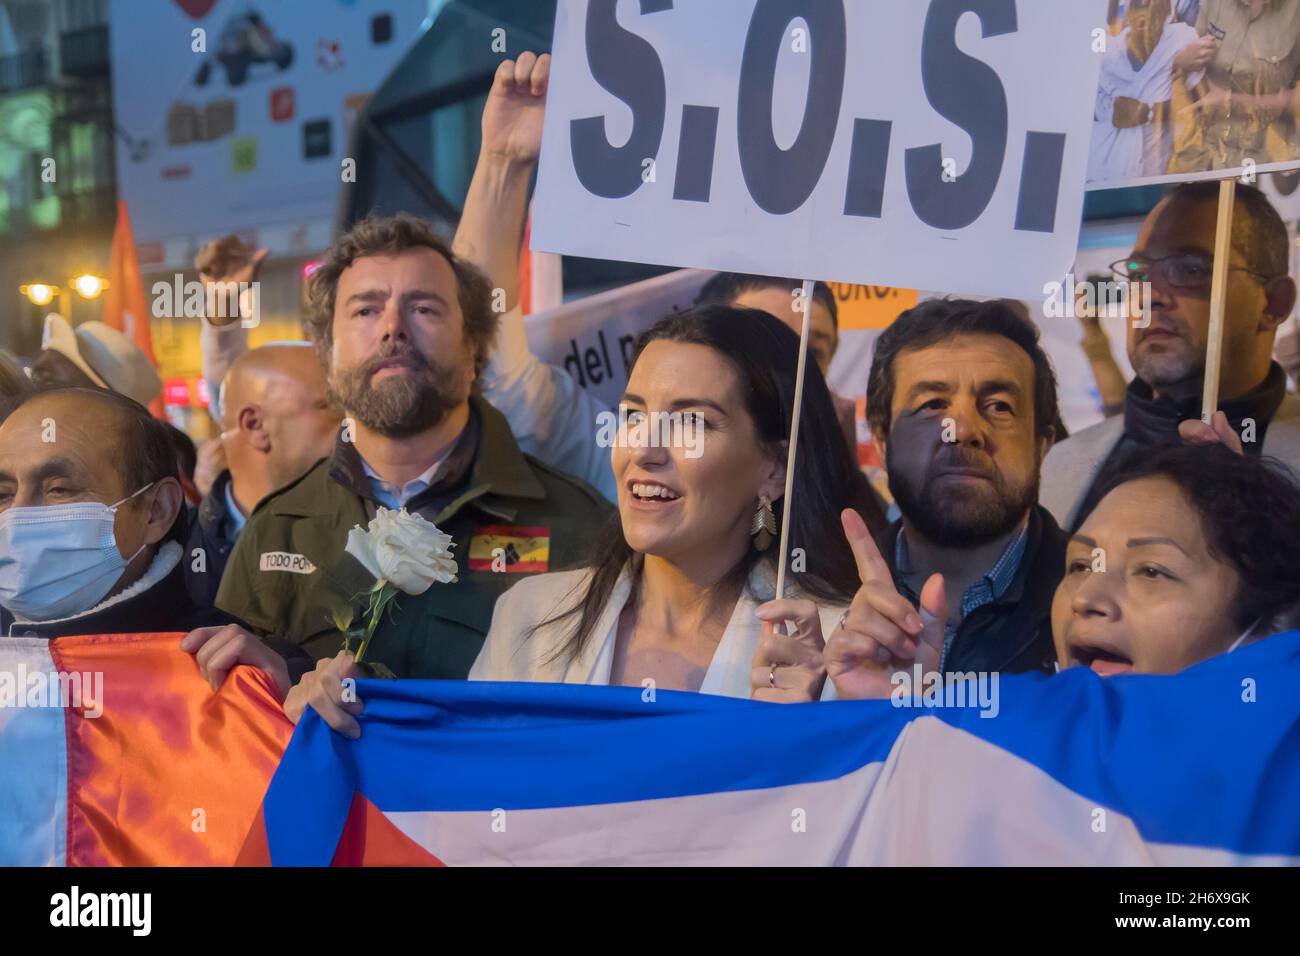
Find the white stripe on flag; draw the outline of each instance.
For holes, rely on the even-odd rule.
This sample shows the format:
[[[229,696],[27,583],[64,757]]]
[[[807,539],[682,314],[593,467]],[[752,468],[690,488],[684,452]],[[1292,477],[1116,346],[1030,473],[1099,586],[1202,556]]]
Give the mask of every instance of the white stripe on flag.
[[[1216,848],[1162,844],[1144,840],[1131,819],[1070,790],[1030,762],[933,717],[923,715],[903,729],[886,759],[835,780],[757,790],[724,792],[613,804],[505,811],[389,812],[385,815],[410,838],[449,865],[812,865],[1145,866],[1297,865],[1300,859],[1236,853]]]
[[[45,683],[56,669],[46,640],[33,638],[0,638],[0,866],[63,866],[66,861],[67,795],[65,714],[55,690],[55,706],[27,707],[30,675],[42,675],[37,679]]]
[[[819,865],[835,863],[838,849],[847,845],[883,765],[874,762],[842,778],[827,782],[569,808],[457,812],[390,812],[385,815],[410,838],[449,865],[772,865]]]

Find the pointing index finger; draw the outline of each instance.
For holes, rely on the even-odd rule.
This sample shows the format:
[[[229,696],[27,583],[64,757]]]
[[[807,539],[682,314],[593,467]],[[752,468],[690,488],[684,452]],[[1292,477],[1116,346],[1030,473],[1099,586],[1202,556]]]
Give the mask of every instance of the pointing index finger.
[[[842,525],[845,535],[854,555],[862,583],[877,582],[893,585],[888,566],[882,556],[865,523],[855,510],[850,508],[844,510],[841,515]]]

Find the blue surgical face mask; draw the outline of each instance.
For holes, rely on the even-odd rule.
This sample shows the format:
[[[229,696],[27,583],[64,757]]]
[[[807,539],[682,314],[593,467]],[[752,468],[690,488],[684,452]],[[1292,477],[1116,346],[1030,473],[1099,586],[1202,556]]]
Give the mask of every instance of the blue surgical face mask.
[[[54,620],[80,614],[101,602],[130,562],[144,550],[144,544],[129,558],[124,558],[117,546],[114,528],[116,508],[149,489],[153,482],[111,506],[96,501],[31,507],[12,507],[0,514],[0,605],[19,617],[34,622]]]

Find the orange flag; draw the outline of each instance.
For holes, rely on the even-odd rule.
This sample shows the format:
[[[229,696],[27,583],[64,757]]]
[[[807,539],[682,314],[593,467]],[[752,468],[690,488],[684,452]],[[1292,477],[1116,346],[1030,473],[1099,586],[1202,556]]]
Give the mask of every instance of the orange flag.
[[[556,254],[532,251],[531,246],[531,208],[526,221],[519,268],[520,282],[519,291],[522,314],[531,315],[563,304],[562,257]]]
[[[181,632],[60,637],[49,640],[0,637],[0,689],[0,766],[0,808],[0,866],[230,866],[238,860],[251,831],[266,832],[260,812],[269,783],[293,732],[270,674],[248,666],[235,667],[215,693],[201,675],[196,659],[180,649]],[[390,844],[376,844],[391,856]]]
[[[131,338],[157,369],[157,361],[152,349],[150,318],[151,313],[147,305],[129,215],[125,201],[118,200],[118,213],[111,250],[108,275],[109,284],[104,294],[103,322]],[[150,409],[156,417],[164,417],[162,396],[150,403]]]

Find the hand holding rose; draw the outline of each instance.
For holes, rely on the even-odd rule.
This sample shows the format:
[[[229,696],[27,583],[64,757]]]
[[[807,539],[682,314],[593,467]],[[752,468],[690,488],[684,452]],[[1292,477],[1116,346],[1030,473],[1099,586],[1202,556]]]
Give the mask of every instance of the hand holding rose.
[[[364,710],[361,701],[345,692],[344,680],[358,676],[355,661],[347,651],[341,651],[337,656],[318,661],[314,671],[304,675],[298,684],[293,687],[284,701],[284,712],[293,723],[297,724],[308,706],[317,712],[326,724],[344,736],[354,739],[360,737],[360,726],[355,718]]]

